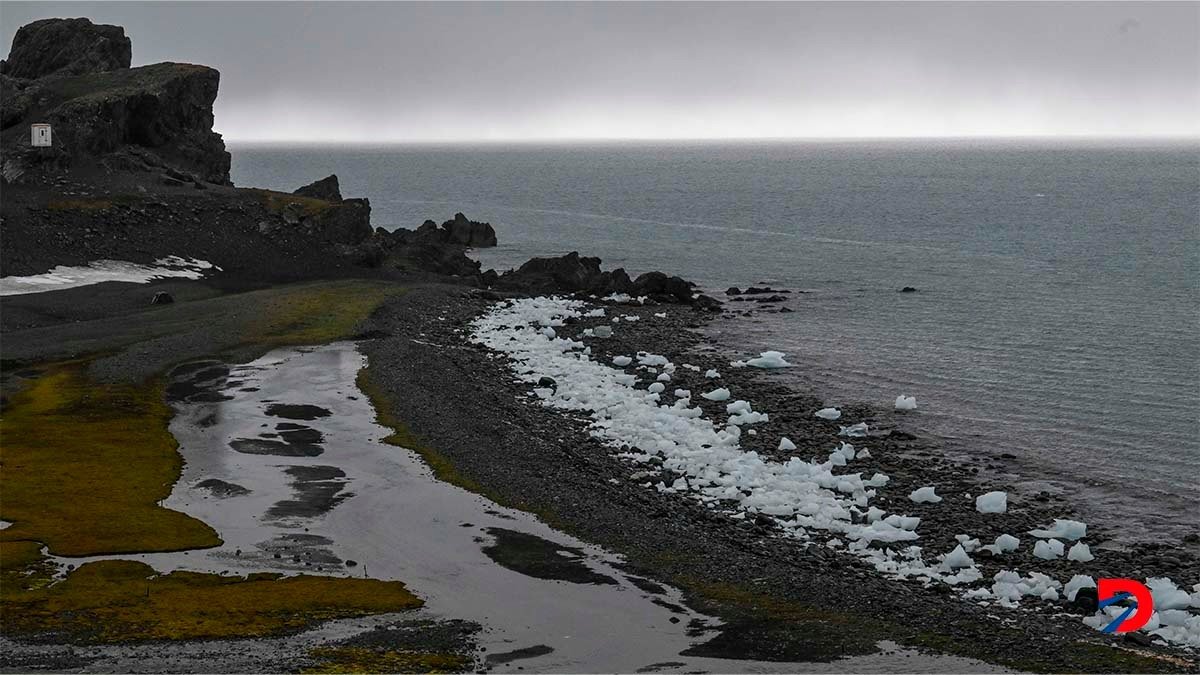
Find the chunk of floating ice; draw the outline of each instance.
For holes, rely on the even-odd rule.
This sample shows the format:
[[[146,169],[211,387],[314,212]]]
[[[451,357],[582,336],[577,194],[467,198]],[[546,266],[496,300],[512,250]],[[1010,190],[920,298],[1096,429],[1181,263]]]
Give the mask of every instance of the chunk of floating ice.
[[[594,337],[599,338],[608,338],[612,337],[613,333],[612,327],[608,325],[600,325],[591,329]]]
[[[632,362],[632,358],[627,356],[617,356],[612,359],[613,364],[619,367],[624,367],[630,365]]]
[[[942,501],[942,497],[935,495],[935,486],[926,486],[917,489],[910,493],[910,500],[917,503],[937,503]]]
[[[1007,494],[1003,491],[992,491],[979,496],[975,499],[976,509],[979,513],[1005,513],[1007,510]]]
[[[1083,562],[1089,562],[1095,559],[1090,551],[1090,547],[1086,544],[1082,542],[1078,542],[1069,549],[1067,555],[1067,559],[1072,561]]]
[[[660,393],[665,390],[665,385],[660,382],[654,382],[648,388],[649,393]]]
[[[724,401],[730,399],[730,393],[728,389],[724,388],[719,388],[710,392],[702,394],[700,395],[704,398],[711,401]]]
[[[783,451],[791,451],[796,450],[797,446],[789,439],[786,437],[782,437],[780,441],[778,446],[778,450]]]
[[[1037,529],[1030,531],[1030,534],[1040,538],[1059,538],[1071,540],[1077,540],[1086,536],[1086,531],[1087,527],[1085,523],[1079,521],[1064,519],[1055,519],[1053,524],[1050,528]]]
[[[901,411],[913,410],[917,408],[916,397],[901,394],[895,399],[894,408]]]
[[[719,373],[716,369],[710,369],[705,373],[705,377],[711,379],[719,378],[721,377]]]
[[[839,436],[856,437],[865,437],[868,433],[868,426],[864,421],[847,427],[839,427]]]
[[[817,417],[828,420],[836,420],[840,418],[841,414],[840,410],[836,408],[828,407],[819,410],[813,414]]]
[[[551,327],[544,327],[541,332],[545,337],[552,339],[556,337],[556,331]]]
[[[759,368],[770,369],[787,367],[791,365],[784,359],[785,353],[777,351],[766,351],[761,353],[759,357],[746,361],[746,365]]]
[[[1034,546],[1033,555],[1036,557],[1049,560],[1056,559],[1062,556],[1064,551],[1064,544],[1060,541],[1056,539],[1043,539],[1037,541]]]

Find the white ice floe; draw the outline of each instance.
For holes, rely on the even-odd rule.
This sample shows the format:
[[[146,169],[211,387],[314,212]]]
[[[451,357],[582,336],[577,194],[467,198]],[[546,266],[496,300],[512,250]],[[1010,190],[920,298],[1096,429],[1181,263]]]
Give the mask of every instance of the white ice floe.
[[[632,479],[649,489],[695,501],[733,520],[744,521],[749,516],[774,521],[781,536],[818,546],[830,546],[862,560],[887,578],[956,587],[956,595],[972,602],[1010,608],[1038,604],[1057,612],[1059,596],[1070,598],[1095,581],[1078,575],[1065,585],[1043,572],[1004,570],[987,580],[971,558],[973,549],[1005,554],[1020,545],[1016,537],[1002,534],[988,547],[963,534],[952,551],[928,559],[919,542],[920,517],[888,512],[899,504],[901,495],[884,493],[889,476],[840,468],[848,461],[861,462],[865,453],[847,443],[836,447],[825,459],[774,461],[741,444],[752,435],[729,419],[758,413],[749,402],[733,401],[712,420],[685,395],[663,402],[661,395],[635,386],[638,377],[592,357],[585,342],[541,333],[543,327],[557,325],[588,310],[585,302],[556,298],[535,298],[502,302],[472,323],[472,340],[508,357],[509,366],[520,381],[534,385],[542,376],[555,379],[555,388],[541,388],[531,403],[588,415],[590,433],[616,456],[637,466]],[[1163,603],[1153,635],[1176,644],[1200,639],[1200,622],[1189,607],[1200,604],[1200,585],[1192,595],[1165,579],[1150,586]],[[1042,551],[1063,556],[1063,540],[1078,540],[1087,533],[1084,523],[1058,519],[1051,527],[1033,532]],[[930,486],[911,493],[915,501],[940,500]],[[653,367],[641,361],[659,362],[653,355],[638,353],[640,367],[668,371],[668,363]],[[730,401],[730,391],[722,388],[702,395],[711,400]],[[866,435],[865,425],[856,425],[858,435]]]
[[[1034,543],[1033,555],[1038,558],[1050,560],[1062,557],[1064,550],[1064,546],[1063,542],[1057,539],[1040,539]]]
[[[937,503],[942,501],[942,497],[935,495],[935,486],[927,486],[916,489],[910,493],[910,500],[917,503]]]
[[[785,353],[777,351],[766,351],[761,353],[759,357],[746,361],[745,365],[759,368],[768,369],[783,368],[792,365],[785,360]]]
[[[719,388],[707,393],[701,394],[702,397],[711,401],[724,401],[730,399],[730,391],[725,388]]]
[[[663,392],[665,389],[665,385],[660,382],[655,382],[648,387],[648,391],[655,394]]]
[[[819,410],[814,413],[815,416],[824,419],[834,421],[832,420],[837,420],[841,417],[841,413],[839,409],[831,407],[827,407]]]
[[[208,261],[184,258],[177,256],[169,256],[156,260],[151,264],[139,264],[125,261],[109,260],[94,261],[86,266],[59,266],[46,273],[37,275],[0,277],[0,296],[27,294],[72,288],[112,281],[136,283],[147,283],[153,280],[165,278],[199,279],[209,270],[221,270]]]
[[[1073,540],[1077,540],[1086,536],[1087,527],[1085,523],[1079,521],[1064,519],[1055,519],[1053,525],[1048,528],[1036,529],[1029,532],[1034,536],[1041,538],[1055,538]]]
[[[619,367],[625,367],[631,364],[633,359],[630,356],[617,356],[612,359],[613,364]],[[552,337],[551,335],[546,337]]]
[[[1089,562],[1095,559],[1088,545],[1082,542],[1078,542],[1069,549],[1066,556],[1068,560],[1079,562]]]
[[[1007,493],[1003,491],[992,491],[979,496],[975,499],[976,509],[979,513],[1005,513],[1007,510]]]
[[[796,450],[797,446],[789,439],[786,437],[781,437],[778,447],[778,450],[783,451],[791,451]]]
[[[917,402],[915,397],[901,394],[895,399],[894,406],[894,410],[902,411],[913,410],[917,408]]]

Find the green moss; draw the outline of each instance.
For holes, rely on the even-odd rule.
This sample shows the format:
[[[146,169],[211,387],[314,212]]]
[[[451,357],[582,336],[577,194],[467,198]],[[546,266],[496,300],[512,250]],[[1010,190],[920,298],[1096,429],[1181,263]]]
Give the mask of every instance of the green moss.
[[[0,603],[4,617],[4,632],[9,635],[61,634],[83,642],[107,642],[258,637],[293,632],[321,621],[414,609],[423,604],[399,582],[362,579],[264,574],[236,577],[180,571],[160,576],[141,562],[109,560],[85,564],[57,583],[24,589],[5,588]]]
[[[355,281],[293,286],[271,298],[266,304],[263,312],[246,327],[245,342],[272,348],[281,346],[322,344],[351,336],[358,325],[388,298],[405,292],[405,288],[393,284]]]
[[[82,361],[53,365],[13,397],[0,416],[0,476],[4,482],[0,517],[14,524],[0,532],[0,541],[36,541],[45,543],[56,555],[79,556],[131,552],[166,551],[217,546],[221,541],[210,527],[188,516],[157,505],[168,496],[183,467],[175,439],[166,428],[172,412],[164,402],[162,383],[134,384],[99,384],[88,379]]]
[[[473,665],[469,658],[461,655],[376,649],[361,647],[321,647],[309,651],[309,655],[322,663],[303,672],[310,673],[456,673],[468,671]]]
[[[265,205],[271,212],[280,213],[290,208],[307,217],[316,217],[336,207],[335,203],[321,199],[267,190],[254,189],[263,199]]]

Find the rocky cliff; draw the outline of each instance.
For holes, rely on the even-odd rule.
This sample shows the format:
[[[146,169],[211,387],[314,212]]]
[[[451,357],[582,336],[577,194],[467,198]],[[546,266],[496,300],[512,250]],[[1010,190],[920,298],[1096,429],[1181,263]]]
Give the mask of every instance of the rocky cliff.
[[[3,177],[8,183],[48,181],[68,170],[81,167],[154,172],[170,169],[210,183],[229,184],[230,157],[219,134],[213,132],[213,104],[218,92],[219,72],[204,66],[168,62],[130,69],[130,43],[119,26],[98,26],[85,19],[47,19],[23,27],[17,34],[0,78],[0,149],[3,153]],[[31,148],[29,126],[40,122],[52,124],[54,145],[50,148]]]

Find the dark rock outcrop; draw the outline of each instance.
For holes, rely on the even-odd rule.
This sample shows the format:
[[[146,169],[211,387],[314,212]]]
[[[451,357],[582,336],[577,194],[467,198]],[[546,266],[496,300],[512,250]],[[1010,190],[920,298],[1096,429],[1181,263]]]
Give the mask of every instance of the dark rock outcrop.
[[[86,18],[69,19],[46,19],[33,22],[22,27],[16,32],[8,59],[0,62],[0,73],[13,78],[35,79],[53,75],[81,75],[129,68],[131,61],[131,42],[120,26],[94,24]]]
[[[304,186],[296,190],[294,194],[301,196],[313,198],[333,202],[339,202],[343,201],[337,176],[332,174],[327,177]]]
[[[454,219],[443,223],[442,227],[444,231],[448,232],[451,241],[465,246],[475,248],[494,247],[498,244],[496,234],[490,223],[474,221],[469,220],[462,212],[455,214]]]
[[[42,182],[71,167],[89,164],[117,171],[147,171],[161,174],[168,166],[207,182],[229,184],[230,157],[219,134],[213,133],[213,106],[219,86],[219,73],[213,69],[192,64],[164,63],[129,69],[130,45],[121,27],[95,25],[84,19],[51,19],[27,25],[18,32],[0,80],[0,141],[4,156],[3,174],[7,182]],[[53,125],[53,147],[30,148],[29,125],[38,121]]]

